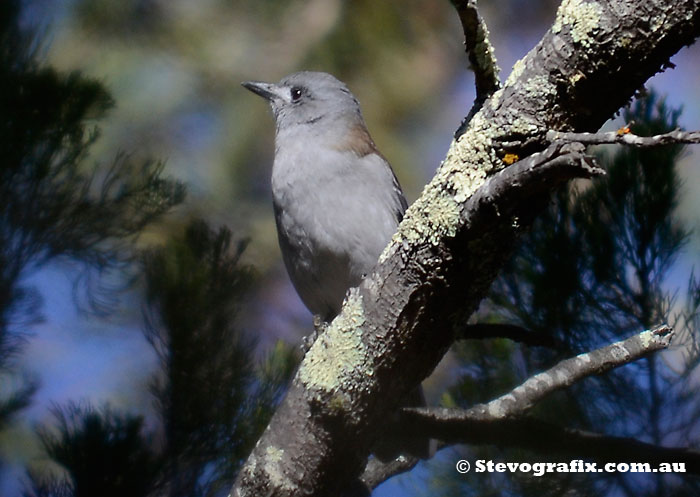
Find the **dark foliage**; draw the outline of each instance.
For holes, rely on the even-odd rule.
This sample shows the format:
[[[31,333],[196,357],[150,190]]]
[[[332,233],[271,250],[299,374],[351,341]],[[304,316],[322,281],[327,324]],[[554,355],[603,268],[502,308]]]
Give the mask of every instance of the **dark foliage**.
[[[166,477],[169,494],[180,496],[211,495],[230,482],[267,423],[279,395],[296,363],[290,350],[284,347],[274,352],[273,364],[267,363],[261,374],[255,372],[255,342],[242,333],[235,321],[244,294],[250,283],[251,270],[239,262],[245,243],[232,246],[230,232],[223,228],[214,233],[202,220],[189,225],[183,238],[171,240],[165,247],[147,252],[144,264],[147,286],[147,337],[159,356],[162,372],[155,381],[152,389],[163,424],[165,445]]]
[[[57,422],[56,434],[46,429],[39,432],[42,442],[48,456],[67,471],[66,478],[47,478],[29,473],[33,489],[25,495],[35,497],[92,497],[96,496],[107,497],[147,497],[155,487],[160,466],[159,457],[153,450],[151,441],[143,434],[143,418],[119,414],[107,408],[98,411],[93,408],[71,404],[64,408],[54,408],[53,413]]]

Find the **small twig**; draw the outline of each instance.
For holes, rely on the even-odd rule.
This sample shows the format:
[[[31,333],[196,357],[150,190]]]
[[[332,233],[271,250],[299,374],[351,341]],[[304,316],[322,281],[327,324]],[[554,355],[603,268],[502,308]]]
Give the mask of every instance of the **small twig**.
[[[475,81],[477,101],[482,103],[496,91],[500,88],[500,81],[498,75],[500,71],[495,57],[493,48],[488,38],[489,32],[483,19],[478,12],[476,0],[450,0],[457,11],[461,22],[465,38],[465,46],[468,57],[475,74]]]
[[[546,139],[551,143],[560,142],[566,143],[571,142],[577,142],[586,145],[611,144],[621,144],[639,147],[652,147],[673,144],[696,144],[700,143],[700,131],[694,131],[688,132],[677,129],[668,133],[647,137],[642,137],[629,132],[624,128],[619,131],[592,133],[574,133],[554,131],[551,130],[546,133]]]
[[[460,18],[465,38],[465,47],[468,58],[475,75],[475,81],[476,97],[473,107],[456,132],[457,136],[462,133],[473,116],[482,106],[487,99],[500,88],[499,69],[494,53],[494,49],[489,40],[489,32],[485,22],[478,12],[476,0],[451,0]]]
[[[360,479],[368,488],[373,489],[385,481],[396,475],[409,471],[419,462],[420,458],[405,456],[401,455],[389,463],[384,463],[375,458],[369,460]]]
[[[470,415],[479,414],[485,419],[502,419],[522,414],[546,396],[560,389],[567,387],[584,378],[596,374],[601,374],[640,358],[651,353],[668,347],[674,334],[672,328],[667,325],[662,325],[654,329],[645,331],[639,334],[599,349],[564,360],[548,370],[533,376],[507,394],[487,403],[474,406],[467,411]]]
[[[537,333],[517,325],[497,323],[479,323],[466,326],[458,331],[455,340],[475,339],[506,338],[516,342],[523,343],[530,346],[540,346],[552,348],[556,348],[556,342],[552,336],[544,333]]]

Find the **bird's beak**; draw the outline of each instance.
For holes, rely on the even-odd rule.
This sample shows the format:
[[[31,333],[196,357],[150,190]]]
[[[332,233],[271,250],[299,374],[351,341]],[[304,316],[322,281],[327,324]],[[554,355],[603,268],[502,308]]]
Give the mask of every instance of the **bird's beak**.
[[[278,86],[274,84],[258,81],[247,81],[241,83],[243,87],[260,96],[264,98],[269,101],[279,98],[283,98],[282,89]]]

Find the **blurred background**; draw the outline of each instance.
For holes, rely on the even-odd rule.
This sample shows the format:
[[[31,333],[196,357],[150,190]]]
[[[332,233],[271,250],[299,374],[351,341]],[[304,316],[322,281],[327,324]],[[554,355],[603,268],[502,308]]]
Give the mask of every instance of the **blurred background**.
[[[162,177],[182,184],[188,193],[183,201],[169,189],[168,209],[158,212],[157,222],[145,223],[133,247],[147,253],[146,262],[165,272],[149,280],[138,265],[83,264],[70,251],[26,266],[18,277],[22,287],[34,292],[35,318],[8,325],[9,334],[23,335],[10,369],[1,378],[9,393],[22,377],[35,386],[27,406],[15,412],[0,433],[0,495],[19,495],[28,478],[26,468],[47,466],[46,438],[37,437],[36,427],[64,426],[70,433],[71,416],[105,404],[138,417],[161,445],[166,438],[162,412],[164,384],[157,379],[172,357],[162,351],[176,339],[160,337],[155,321],[167,322],[161,310],[188,300],[165,300],[158,283],[166,273],[177,287],[185,276],[168,273],[168,260],[188,259],[184,247],[223,272],[233,264],[243,268],[245,285],[236,286],[236,332],[252,342],[242,349],[263,363],[277,357],[285,364],[273,372],[279,385],[293,367],[295,351],[301,336],[310,332],[311,316],[292,289],[281,261],[273,220],[269,182],[274,146],[274,124],[266,103],[239,86],[242,80],[276,81],[297,70],[326,70],[346,82],[360,102],[372,137],[395,169],[410,204],[435,172],[459,124],[474,100],[473,78],[465,58],[459,21],[448,0],[371,1],[367,0],[21,0],[18,21],[22,29],[36,33],[32,47],[35,62],[65,75],[77,71],[101,85],[115,103],[101,116],[84,115],[89,129],[97,125],[101,132],[80,162],[83,171],[105,171],[122,153],[133,163],[163,162]],[[528,52],[552,23],[559,1],[489,0],[480,3],[505,81],[513,63]],[[676,167],[682,186],[672,209],[675,221],[693,230],[662,283],[668,291],[684,293],[699,252],[700,174],[697,148],[690,148],[679,156]],[[683,107],[678,123],[686,129],[700,129],[700,49],[696,46],[684,49],[672,59],[677,67],[655,76],[648,84],[673,108]],[[426,488],[431,470],[423,464],[412,474],[380,493],[416,495]],[[426,385],[431,402],[437,402],[455,374],[447,364]],[[267,409],[274,405],[280,391],[259,393]],[[203,464],[200,479],[214,471],[211,465]],[[204,239],[213,247],[211,254],[195,241]],[[231,230],[229,242],[219,228],[223,226]],[[172,247],[169,256],[152,247]],[[232,259],[217,259],[224,247]],[[207,302],[224,296],[205,294]],[[625,119],[607,124],[612,129]],[[192,222],[200,218],[207,227]]]

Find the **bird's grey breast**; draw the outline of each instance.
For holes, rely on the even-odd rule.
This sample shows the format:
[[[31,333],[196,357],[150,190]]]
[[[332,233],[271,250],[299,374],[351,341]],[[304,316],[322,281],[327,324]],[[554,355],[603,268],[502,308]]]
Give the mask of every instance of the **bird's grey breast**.
[[[278,141],[272,175],[272,188],[279,239],[285,262],[293,283],[307,306],[315,313],[324,315],[338,313],[347,288],[358,285],[360,280],[373,266],[396,228],[405,207],[405,202],[390,167],[382,157],[374,153],[359,156],[356,152],[326,145],[323,140],[287,136],[284,140]]]

